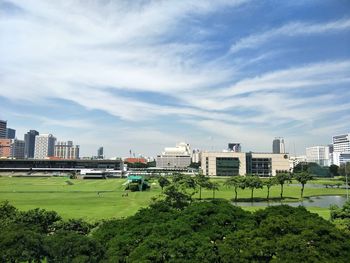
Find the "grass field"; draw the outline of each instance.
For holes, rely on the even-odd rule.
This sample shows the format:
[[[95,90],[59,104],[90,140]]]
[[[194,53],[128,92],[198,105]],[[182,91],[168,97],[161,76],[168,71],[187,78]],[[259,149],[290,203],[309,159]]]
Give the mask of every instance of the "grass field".
[[[34,178],[0,177],[0,201],[8,200],[12,204],[22,210],[32,209],[37,207],[58,212],[63,218],[82,218],[91,222],[101,219],[126,217],[132,215],[142,207],[146,207],[150,204],[151,198],[161,195],[161,188],[156,184],[152,185],[151,190],[144,192],[135,192],[129,193],[127,197],[122,197],[125,186],[122,185],[127,179],[87,180],[72,180],[60,177]],[[318,195],[334,195],[345,194],[345,189],[329,188],[305,188],[304,197]],[[220,184],[220,189],[215,193],[216,198],[233,199],[233,190],[223,186],[224,180],[220,179],[214,180]],[[298,200],[300,195],[300,187],[286,185],[284,192],[287,201]],[[308,209],[313,212],[317,213],[328,220],[329,217],[329,208],[323,208],[313,207]],[[271,187],[270,198],[278,198],[280,193],[280,186]],[[266,198],[266,189],[254,190],[254,197]],[[238,195],[239,198],[250,198],[250,189],[245,190],[239,190]],[[212,192],[205,189],[202,193],[203,198],[212,198]],[[250,211],[263,208],[264,207],[242,207]],[[198,197],[197,193],[194,197]]]

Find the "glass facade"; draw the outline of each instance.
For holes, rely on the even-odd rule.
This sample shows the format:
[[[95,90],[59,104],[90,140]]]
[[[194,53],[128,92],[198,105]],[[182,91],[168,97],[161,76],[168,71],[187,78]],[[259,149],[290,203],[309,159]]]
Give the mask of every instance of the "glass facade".
[[[252,172],[250,173],[263,177],[268,177],[272,175],[272,162],[271,158],[252,158],[252,166],[251,168]]]
[[[239,175],[239,167],[240,165],[239,158],[229,157],[217,157],[216,160],[216,175],[219,176],[235,176]]]

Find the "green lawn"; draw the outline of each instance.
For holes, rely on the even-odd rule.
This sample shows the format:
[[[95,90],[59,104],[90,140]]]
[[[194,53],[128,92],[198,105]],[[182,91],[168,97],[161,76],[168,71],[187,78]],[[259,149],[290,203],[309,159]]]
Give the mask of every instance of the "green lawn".
[[[125,188],[122,184],[127,180],[123,179],[93,180],[72,180],[65,178],[56,177],[40,178],[28,178],[0,177],[0,201],[7,200],[20,209],[25,210],[39,207],[44,209],[56,211],[65,218],[81,218],[90,221],[115,217],[126,217],[134,214],[137,210],[150,204],[152,198],[161,194],[161,189],[157,184],[152,186],[150,191],[129,193],[127,197],[122,197]],[[345,194],[345,189],[329,188],[305,188],[304,196],[323,195],[334,195]],[[215,179],[220,185],[220,190],[215,192],[216,198],[233,199],[233,190],[223,186],[224,179]],[[287,201],[298,200],[300,195],[300,187],[294,186],[285,186],[284,195]],[[329,216],[329,208],[307,208],[313,212],[317,213],[328,220]],[[280,186],[275,186],[271,188],[270,198],[278,198],[280,193]],[[266,198],[266,189],[254,190],[254,197]],[[250,198],[250,189],[245,190],[239,190],[238,195],[239,198]],[[204,190],[202,194],[203,198],[212,198],[212,192]],[[247,207],[242,208],[249,210],[256,210],[264,207],[255,208]],[[198,197],[197,193],[194,197]]]

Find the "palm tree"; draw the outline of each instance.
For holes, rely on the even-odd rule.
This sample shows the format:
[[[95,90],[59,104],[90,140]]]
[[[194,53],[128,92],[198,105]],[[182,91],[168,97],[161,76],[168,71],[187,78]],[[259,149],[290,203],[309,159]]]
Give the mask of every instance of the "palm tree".
[[[261,180],[258,176],[252,175],[247,175],[245,178],[245,185],[246,187],[251,189],[251,201],[253,201],[254,189],[263,188],[263,184]]]
[[[235,197],[234,199],[236,203],[237,201],[238,191],[237,193],[238,188],[244,189],[245,187],[245,181],[244,183],[245,177],[238,176],[234,176],[234,177],[228,179],[224,184],[229,187],[233,187],[235,192]]]
[[[301,191],[301,199],[303,199],[304,185],[305,187],[305,185],[308,181],[313,179],[313,176],[308,172],[303,172],[299,173],[295,173],[293,177],[300,183],[301,183],[302,186]]]
[[[284,188],[283,190],[284,185],[286,182],[291,183],[291,175],[288,173],[278,173],[275,178],[276,178],[277,181],[279,185],[280,183],[281,189],[280,196],[282,200],[283,198],[283,192]]]
[[[267,200],[269,200],[270,192],[270,188],[274,185],[278,184],[277,180],[275,179],[277,178],[271,177],[267,179],[268,180],[263,181],[263,185],[267,187]]]

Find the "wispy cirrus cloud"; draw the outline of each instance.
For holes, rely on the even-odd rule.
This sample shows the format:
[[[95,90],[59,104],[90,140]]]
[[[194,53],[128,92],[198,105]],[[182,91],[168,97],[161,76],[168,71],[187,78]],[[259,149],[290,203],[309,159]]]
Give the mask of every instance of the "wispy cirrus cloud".
[[[156,136],[168,143],[172,140],[189,138],[193,144],[209,145],[205,141],[212,133],[221,136],[220,143],[239,137],[249,143],[248,137],[263,133],[264,140],[253,142],[261,148],[270,144],[268,137],[278,135],[292,136],[303,128],[311,132],[300,132],[300,136],[306,136],[317,130],[326,122],[332,122],[335,115],[350,111],[346,98],[350,97],[345,91],[349,83],[350,63],[348,53],[337,50],[337,56],[332,56],[331,51],[337,47],[327,47],[327,52],[310,58],[291,59],[285,50],[300,50],[304,48],[289,42],[283,50],[271,50],[267,52],[261,47],[276,39],[320,36],[324,37],[340,35],[347,38],[350,27],[350,19],[329,20],[307,17],[303,20],[291,18],[281,19],[284,26],[273,25],[262,32],[257,32],[242,38],[232,45],[232,37],[252,32],[240,25],[249,19],[248,27],[255,24],[254,28],[261,28],[260,24],[271,25],[263,19],[257,22],[251,14],[254,3],[245,0],[195,1],[103,1],[95,0],[84,3],[77,1],[10,0],[6,6],[0,4],[0,58],[0,104],[3,97],[13,105],[26,104],[25,110],[31,111],[29,105],[33,108],[50,108],[50,102],[54,100],[60,105],[47,112],[36,110],[37,118],[30,117],[44,128],[62,126],[61,133],[69,137],[68,128],[81,131],[81,140],[88,144],[100,135],[100,145],[114,136],[105,136],[109,131],[113,134],[121,133],[124,139],[120,147],[127,148],[124,142],[133,141],[137,136],[139,142],[145,141],[148,136]],[[89,116],[93,114],[99,126],[95,133],[91,131]],[[72,103],[80,119],[71,115],[70,108],[65,107]],[[227,48],[231,45],[231,53],[227,55]],[[139,131],[129,133],[135,126]],[[239,51],[254,49],[252,53]],[[336,102],[337,108],[330,102]],[[247,148],[255,146],[251,143]]]
[[[242,50],[247,49],[255,49],[264,44],[274,39],[286,37],[293,37],[307,35],[314,35],[326,33],[333,33],[341,31],[345,31],[350,30],[350,19],[347,18],[328,22],[315,23],[299,22],[292,22],[287,24],[280,27],[270,29],[261,33],[253,34],[247,37],[242,38],[232,45],[230,49],[230,53],[236,53]]]

